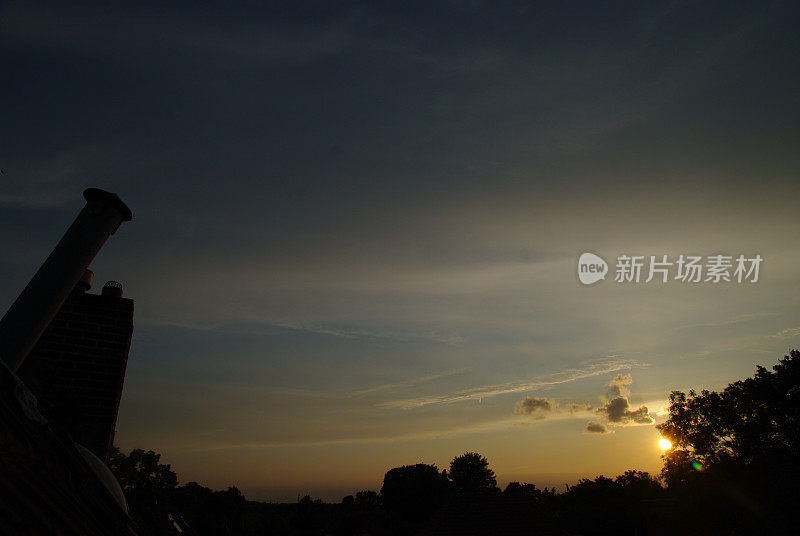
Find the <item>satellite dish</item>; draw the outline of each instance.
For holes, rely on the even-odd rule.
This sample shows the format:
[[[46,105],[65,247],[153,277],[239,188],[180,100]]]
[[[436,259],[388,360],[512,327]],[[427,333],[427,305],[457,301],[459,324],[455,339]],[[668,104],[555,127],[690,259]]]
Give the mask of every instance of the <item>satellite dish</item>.
[[[126,514],[129,513],[127,502],[121,487],[116,478],[108,467],[93,453],[78,443],[74,443],[75,447],[102,483]]]

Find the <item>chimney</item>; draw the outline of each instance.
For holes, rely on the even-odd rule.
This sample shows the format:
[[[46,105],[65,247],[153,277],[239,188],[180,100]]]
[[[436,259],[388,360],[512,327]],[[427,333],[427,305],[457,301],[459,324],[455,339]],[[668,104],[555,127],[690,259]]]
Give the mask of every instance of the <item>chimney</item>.
[[[63,237],[0,321],[0,356],[11,370],[16,372],[52,319],[85,273],[86,269],[109,236],[114,233],[123,221],[131,221],[132,212],[117,195],[95,188],[89,188],[82,193],[87,202]]]

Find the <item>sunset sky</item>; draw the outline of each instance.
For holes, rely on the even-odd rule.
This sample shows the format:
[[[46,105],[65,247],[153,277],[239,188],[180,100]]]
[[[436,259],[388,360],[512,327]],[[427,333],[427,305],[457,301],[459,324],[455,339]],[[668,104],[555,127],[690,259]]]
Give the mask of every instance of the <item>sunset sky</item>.
[[[0,2],[0,248],[0,313],[12,303],[84,204],[82,189],[94,186],[118,193],[135,215],[110,239],[92,264],[97,291],[105,280],[119,280],[135,303],[134,333],[115,439],[121,449],[154,448],[181,478],[219,489],[236,484],[252,500],[295,501],[299,493],[334,501],[361,489],[378,490],[387,469],[425,461],[445,468],[454,456],[471,450],[486,455],[502,486],[512,479],[550,486],[634,468],[659,473],[658,431],[671,390],[717,389],[771,365],[800,344],[800,67],[799,8],[795,2],[397,2],[241,3],[236,7],[154,2],[126,8],[107,3]],[[619,255],[668,256],[762,257],[758,281],[682,283],[673,264],[668,281],[616,283],[613,272]],[[588,251],[609,263],[607,279],[586,287],[578,279],[578,257]]]

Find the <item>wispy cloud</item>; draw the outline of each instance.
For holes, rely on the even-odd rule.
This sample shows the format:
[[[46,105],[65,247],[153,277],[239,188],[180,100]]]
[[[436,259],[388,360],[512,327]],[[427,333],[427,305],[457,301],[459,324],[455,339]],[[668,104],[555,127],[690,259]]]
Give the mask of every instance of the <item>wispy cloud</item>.
[[[407,410],[435,404],[447,404],[470,400],[478,400],[506,394],[529,391],[566,383],[581,379],[616,371],[629,369],[643,365],[633,360],[629,360],[613,356],[588,365],[582,368],[575,368],[533,378],[526,381],[518,381],[478,387],[454,392],[450,394],[396,400],[380,403],[379,407]]]
[[[349,339],[382,339],[398,341],[428,340],[450,345],[455,345],[465,342],[463,338],[457,335],[441,333],[435,330],[427,330],[419,332],[403,332],[387,330],[367,329],[352,327],[331,326],[318,323],[310,323],[286,320],[267,322],[271,326],[294,330],[314,333]]]
[[[515,428],[520,422],[515,419],[502,419],[479,423],[474,425],[457,427],[441,430],[434,430],[393,435],[356,437],[319,440],[244,442],[223,442],[215,443],[211,442],[201,443],[196,442],[166,445],[164,447],[174,451],[196,452],[253,449],[280,448],[321,447],[332,445],[377,444],[394,443],[400,441],[412,441],[460,436],[490,431]]]
[[[789,328],[782,330],[776,334],[770,335],[770,338],[787,339],[798,337],[800,337],[800,327],[793,328]]]
[[[46,209],[60,206],[79,198],[82,185],[87,175],[91,176],[103,167],[103,160],[100,156],[96,147],[85,147],[44,157],[39,160],[26,162],[22,160],[4,163],[5,168],[0,191],[0,207]]]
[[[350,396],[360,396],[373,393],[402,387],[413,386],[429,382],[443,378],[454,376],[466,373],[470,369],[463,368],[415,378],[404,381],[383,384],[363,389],[350,392]]]
[[[246,24],[236,26],[214,25],[189,18],[169,18],[147,15],[121,8],[115,12],[115,16],[109,16],[106,11],[76,8],[64,9],[57,4],[10,2],[0,10],[0,19],[7,22],[0,25],[6,39],[35,46],[68,46],[89,51],[120,54],[127,54],[153,51],[201,54],[205,56],[248,61],[305,61],[337,54],[349,44],[352,16],[345,16],[338,20],[330,20],[323,28],[309,28],[298,25]]]
[[[741,315],[732,318],[720,320],[684,325],[676,327],[675,329],[684,329],[704,327],[720,327],[749,322],[765,318],[779,316],[780,313],[763,311],[765,312],[758,312]]]
[[[290,320],[270,320],[258,318],[254,316],[241,316],[222,322],[197,322],[185,320],[173,320],[157,318],[144,318],[139,322],[152,325],[178,328],[196,331],[203,331],[221,333],[237,333],[256,334],[263,333],[265,328],[273,328],[317,334],[346,339],[378,339],[396,341],[432,341],[453,346],[463,343],[466,339],[456,334],[446,333],[436,330],[410,331],[404,332],[374,329],[365,329],[356,327],[334,326],[317,322],[306,322]]]

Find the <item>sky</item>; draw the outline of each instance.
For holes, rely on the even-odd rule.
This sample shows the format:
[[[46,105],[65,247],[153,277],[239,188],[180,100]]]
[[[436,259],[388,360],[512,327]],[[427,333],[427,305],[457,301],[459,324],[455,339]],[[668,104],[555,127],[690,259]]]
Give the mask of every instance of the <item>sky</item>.
[[[135,327],[117,426],[116,445],[157,450],[184,482],[193,481],[218,489],[236,485],[252,500],[293,501],[306,493],[332,502],[360,490],[378,490],[387,469],[422,462],[444,467],[465,450],[485,454],[501,485],[516,480],[548,486],[635,469],[660,472],[659,432],[671,390],[717,389],[771,365],[800,344],[800,293],[797,195],[800,191],[799,8],[792,2],[327,2],[186,4],[182,3],[0,2],[0,248],[0,310],[9,307],[84,204],[82,190],[94,186],[118,193],[135,215],[112,236],[91,265],[97,283],[116,279],[135,302]],[[579,279],[578,258],[589,251],[608,263],[605,279],[586,286]],[[706,270],[696,284],[677,279],[679,257],[698,256]],[[643,257],[642,280],[616,281],[620,255]],[[705,281],[710,256],[731,256],[730,281]],[[758,272],[738,283],[734,270],[737,257],[761,258]],[[651,257],[672,262],[666,282],[647,279]]]

